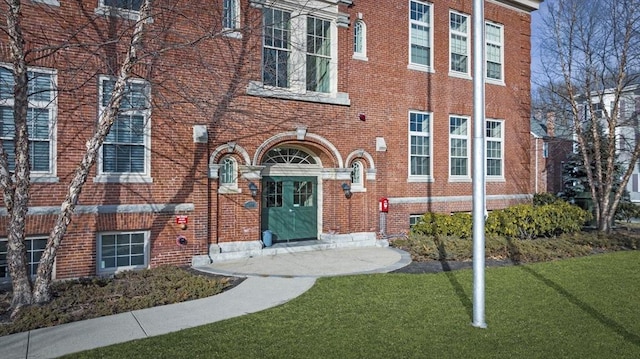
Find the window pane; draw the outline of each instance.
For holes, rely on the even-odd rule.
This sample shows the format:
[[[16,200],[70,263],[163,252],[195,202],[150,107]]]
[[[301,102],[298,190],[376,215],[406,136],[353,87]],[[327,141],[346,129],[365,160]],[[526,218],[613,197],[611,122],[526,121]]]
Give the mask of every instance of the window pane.
[[[104,0],[104,5],[123,9],[132,10],[136,10],[136,11],[140,9],[142,2],[142,0]]]

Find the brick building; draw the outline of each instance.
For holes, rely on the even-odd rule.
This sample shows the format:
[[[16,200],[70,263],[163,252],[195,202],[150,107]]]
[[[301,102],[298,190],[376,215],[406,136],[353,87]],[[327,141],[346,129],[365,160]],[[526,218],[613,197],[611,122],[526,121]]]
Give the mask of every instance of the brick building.
[[[472,80],[471,73],[471,0],[393,1],[307,0],[196,0],[187,2],[157,1],[120,115],[101,150],[55,262],[56,278],[77,277],[164,264],[186,265],[262,249],[262,233],[269,230],[276,243],[307,239],[338,243],[375,243],[382,233],[389,235],[407,232],[412,220],[424,212],[471,211]],[[32,189],[27,227],[32,262],[36,262],[97,117],[109,96],[141,1],[84,0],[80,1],[24,1],[22,12],[32,81],[31,121]],[[542,0],[495,0],[485,2],[487,71],[486,90],[487,206],[488,210],[530,199],[530,14]],[[11,61],[5,38],[0,39],[0,98],[3,145],[11,147]],[[7,210],[0,206],[0,239],[6,237]],[[388,198],[389,210],[383,219],[379,212],[379,198]],[[6,264],[0,261],[0,277],[7,277]],[[0,241],[0,260],[5,249]]]

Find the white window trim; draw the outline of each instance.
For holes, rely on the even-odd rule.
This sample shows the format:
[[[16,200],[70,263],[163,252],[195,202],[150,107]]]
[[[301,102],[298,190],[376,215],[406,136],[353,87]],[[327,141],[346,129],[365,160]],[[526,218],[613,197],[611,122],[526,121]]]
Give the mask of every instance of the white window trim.
[[[8,267],[8,262],[6,271],[7,275],[6,277],[0,277],[0,283],[7,283],[11,282],[11,279]],[[25,238],[25,241],[42,240],[46,240],[49,239],[45,236],[37,236],[31,237],[29,236]],[[27,250],[27,261],[29,266],[32,263],[31,258],[32,251]],[[52,279],[56,279],[56,261],[54,258],[54,262],[52,274]],[[8,238],[0,238],[0,242],[8,242]],[[32,277],[35,277],[35,274],[32,274]],[[35,268],[37,271],[37,264]]]
[[[470,68],[471,68],[471,46],[470,48],[471,40],[471,35],[470,37],[471,29],[470,16],[466,14],[460,12],[454,11],[450,11],[449,14],[449,76],[462,78],[467,79],[472,79]],[[466,36],[467,54],[467,67],[466,72],[455,71],[451,68],[452,60],[452,43],[451,39],[452,35]],[[467,32],[465,33],[458,31],[453,30],[451,27],[451,15],[453,14],[467,18]]]
[[[150,231],[111,231],[109,232],[102,232],[98,233],[96,241],[96,273],[101,275],[104,274],[112,274],[129,270],[144,269],[149,267],[150,257]],[[144,265],[138,265],[110,268],[101,268],[102,254],[102,235],[108,235],[137,234],[140,233],[144,234]]]
[[[500,182],[505,182],[505,177],[504,175],[505,171],[505,154],[504,150],[505,146],[505,120],[487,118],[484,125],[485,137],[485,177],[487,181]],[[486,136],[486,127],[488,122],[499,122],[501,131],[500,130],[501,135],[500,139],[501,149],[501,175],[497,176],[492,175],[488,175],[487,161],[488,159],[487,153],[488,149],[487,142],[490,141],[496,141],[494,137],[490,138]]]
[[[218,193],[223,194],[238,194],[243,191],[238,187],[238,177],[239,169],[237,160],[232,156],[224,156],[220,161],[219,165],[219,169],[220,173],[219,172],[218,178],[219,184]],[[224,166],[224,162],[227,158],[233,162],[233,167],[235,174],[233,182],[227,183],[222,183],[222,173]]]
[[[60,2],[57,0],[31,0],[34,2],[41,3],[53,6],[60,6]]]
[[[94,9],[94,13],[98,15],[107,16],[115,16],[120,17],[131,20],[138,20],[140,15],[140,11],[126,9],[110,6],[104,4],[104,0],[98,0],[98,7]]]
[[[30,171],[31,179],[33,182],[44,183],[54,183],[59,181],[57,175],[57,129],[58,107],[57,103],[58,99],[57,90],[57,71],[53,69],[34,67],[29,67],[27,72],[34,72],[45,73],[51,75],[52,85],[52,90],[53,98],[49,101],[37,101],[29,100],[29,108],[47,109],[50,111],[49,124],[49,171]],[[0,106],[14,107],[14,98],[5,100],[0,99]],[[10,65],[0,63],[1,66],[13,72],[13,69]]]
[[[490,43],[495,44],[500,46],[501,75],[501,79],[496,79],[490,78],[484,73],[486,83],[498,85],[505,86],[505,68],[504,63],[505,47],[504,26],[498,23],[487,21],[485,21],[485,25],[484,29],[485,33],[485,73],[487,67],[488,57],[486,53],[487,48],[486,44]],[[500,36],[502,41],[499,43],[489,41],[486,36],[486,28],[487,24],[500,28]]]
[[[431,112],[409,110],[407,120],[408,140],[407,144],[408,176],[408,182],[430,182],[434,181],[433,174],[433,165],[434,161],[433,154],[433,113]],[[411,137],[414,136],[428,137],[429,141],[429,147],[430,151],[429,156],[430,159],[429,164],[429,175],[411,175]],[[429,131],[427,135],[424,134],[424,132],[412,132],[410,129],[410,117],[412,113],[427,115],[429,116]]]
[[[428,72],[435,72],[434,61],[434,25],[433,21],[434,7],[431,3],[419,0],[409,0],[409,5],[407,17],[409,21],[408,22],[408,64],[407,68],[413,70]],[[411,27],[412,23],[415,23],[424,26],[424,23],[411,20],[411,3],[414,2],[419,3],[429,7],[429,22],[428,26],[429,30],[429,42],[430,46],[429,50],[430,52],[430,64],[428,65],[416,64],[411,62]]]
[[[241,27],[241,7],[240,0],[233,0],[233,4],[235,8],[235,17],[232,22],[233,22],[233,27],[228,27],[224,26],[226,21],[224,10],[223,8],[222,18],[224,33],[223,31],[224,36],[237,39],[242,39],[242,32],[238,31]]]
[[[288,88],[283,88],[266,85],[261,81],[251,81],[246,89],[248,95],[332,104],[349,106],[350,101],[347,93],[338,92],[338,23],[341,15],[338,11],[337,5],[329,5],[312,2],[306,3],[304,9],[297,4],[286,1],[268,4],[269,8],[290,12],[291,32],[290,43],[295,44],[306,44],[306,17],[311,16],[330,22],[331,60],[329,65],[330,73],[330,91],[326,93],[306,90],[306,45],[298,48],[293,45],[289,66],[289,79],[290,83]],[[252,0],[251,4],[256,7],[268,7],[260,1]]]
[[[470,152],[471,144],[470,133],[471,129],[470,122],[470,117],[467,116],[451,115],[449,117],[449,167],[449,182],[467,182],[471,181],[471,159]],[[462,139],[466,140],[467,144],[467,152],[466,156],[467,162],[467,175],[453,175],[451,172],[451,161],[452,163],[451,145],[452,139]],[[456,118],[465,119],[467,127],[466,136],[459,135],[455,135],[451,134],[450,129],[450,122],[452,118]]]
[[[353,35],[354,43],[354,52],[352,56],[353,59],[364,61],[368,61],[367,52],[367,30],[366,23],[361,19],[359,19],[354,22],[354,31]],[[361,52],[357,52],[355,48],[355,44],[356,38],[355,30],[357,25],[360,25],[361,32],[360,32],[362,47]]]
[[[412,227],[419,223],[423,215],[419,214],[410,214],[409,217],[409,229],[410,229],[414,228]],[[413,224],[410,222],[414,221],[414,223]]]
[[[144,162],[145,169],[143,173],[121,173],[103,172],[102,168],[103,162],[102,154],[103,152],[103,146],[100,147],[97,159],[97,174],[93,182],[104,183],[152,183],[151,170],[151,108],[141,111],[136,111],[142,113],[145,119],[145,124],[143,138],[143,145],[145,149]],[[102,104],[103,92],[103,81],[113,79],[112,77],[101,75],[98,80],[99,81],[98,88],[98,117],[105,110]],[[144,84],[149,84],[141,79],[130,79],[129,82]],[[151,104],[150,93],[148,93],[149,99],[149,104]],[[149,87],[149,92],[151,91]]]
[[[351,182],[351,192],[366,192],[365,183],[366,169],[364,163],[361,159],[355,159],[351,164],[352,172],[353,170],[353,166],[357,164],[359,165],[360,169],[360,181],[358,182]]]

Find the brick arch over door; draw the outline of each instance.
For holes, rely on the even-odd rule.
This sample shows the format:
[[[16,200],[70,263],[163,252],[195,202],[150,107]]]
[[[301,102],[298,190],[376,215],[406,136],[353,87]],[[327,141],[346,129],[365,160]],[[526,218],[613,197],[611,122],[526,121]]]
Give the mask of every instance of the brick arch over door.
[[[329,141],[325,138],[319,135],[311,133],[306,133],[302,139],[296,131],[289,132],[284,132],[273,136],[262,143],[257,149],[252,161],[252,165],[261,165],[264,157],[270,149],[284,145],[294,145],[297,147],[309,148],[311,150],[316,149],[323,152],[325,154],[333,161],[333,167],[338,168],[344,168],[344,163],[341,155],[337,148]],[[331,164],[327,163],[323,167],[331,167]]]

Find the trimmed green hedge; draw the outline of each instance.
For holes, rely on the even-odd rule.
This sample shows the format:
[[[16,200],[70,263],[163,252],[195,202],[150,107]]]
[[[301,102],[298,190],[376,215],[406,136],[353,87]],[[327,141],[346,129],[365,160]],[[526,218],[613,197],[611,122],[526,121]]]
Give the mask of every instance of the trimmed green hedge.
[[[542,237],[551,237],[566,233],[573,233],[580,231],[585,222],[591,220],[591,214],[587,211],[563,201],[557,201],[550,204],[539,205],[523,204],[493,211],[489,214],[485,222],[485,231],[486,235],[504,236],[509,238],[530,239]],[[464,239],[472,237],[472,215],[467,213],[457,213],[452,215],[435,213],[426,213],[412,229],[413,233],[430,236],[453,236]]]

